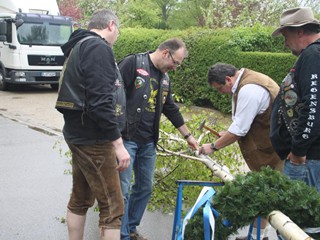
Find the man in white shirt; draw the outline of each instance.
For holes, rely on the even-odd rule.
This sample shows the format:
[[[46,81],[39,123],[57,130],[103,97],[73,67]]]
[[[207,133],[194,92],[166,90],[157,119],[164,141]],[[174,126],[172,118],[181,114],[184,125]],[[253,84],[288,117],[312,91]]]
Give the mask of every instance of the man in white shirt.
[[[208,79],[209,85],[218,91],[223,94],[232,94],[232,123],[226,132],[219,133],[220,137],[216,142],[202,145],[199,153],[206,154],[211,154],[226,146],[238,141],[243,157],[251,171],[259,171],[262,167],[269,166],[274,169],[282,171],[284,163],[280,159],[272,147],[269,137],[271,106],[279,90],[279,86],[269,77],[261,73],[244,68],[239,70],[233,65],[222,63],[217,63],[210,68],[208,72]],[[268,221],[263,220],[261,226],[261,232],[263,237],[263,231]],[[242,238],[237,237],[236,240],[247,239],[247,237]],[[269,238],[264,236],[263,240],[267,240]]]

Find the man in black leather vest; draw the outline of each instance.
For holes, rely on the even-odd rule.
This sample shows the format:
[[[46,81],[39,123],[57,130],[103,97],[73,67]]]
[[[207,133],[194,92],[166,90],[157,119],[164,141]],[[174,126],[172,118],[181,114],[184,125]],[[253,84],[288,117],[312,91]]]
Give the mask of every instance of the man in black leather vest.
[[[101,239],[112,240],[120,239],[121,218],[124,212],[124,204],[120,187],[119,173],[127,168],[130,162],[130,157],[123,144],[121,133],[125,118],[125,95],[121,76],[115,62],[112,46],[116,41],[119,34],[119,22],[117,16],[109,10],[101,10],[94,13],[89,23],[88,30],[79,29],[74,32],[67,43],[61,47],[67,59],[62,73],[58,98],[56,108],[63,114],[65,123],[63,130],[64,137],[72,153],[72,167],[73,185],[72,192],[68,206],[67,219],[69,239],[83,239],[84,229],[87,209],[92,206],[97,198],[100,214],[99,226],[101,230]]]
[[[168,70],[174,70],[181,65],[183,60],[187,55],[187,50],[185,45],[180,39],[170,39],[160,44],[156,51],[129,55],[118,64],[125,84],[127,100],[127,122],[125,131],[123,133],[124,142],[131,158],[131,163],[128,169],[120,174],[121,186],[125,201],[126,206],[122,224],[121,235],[121,239],[146,239],[137,233],[136,227],[139,225],[152,192],[153,178],[156,156],[156,145],[159,135],[159,123],[162,112],[181,133],[187,141],[191,148],[197,149],[198,145],[196,139],[190,134],[178,107],[174,102],[171,93],[170,80],[167,74]],[[134,172],[134,183],[131,188],[131,183],[132,169]]]

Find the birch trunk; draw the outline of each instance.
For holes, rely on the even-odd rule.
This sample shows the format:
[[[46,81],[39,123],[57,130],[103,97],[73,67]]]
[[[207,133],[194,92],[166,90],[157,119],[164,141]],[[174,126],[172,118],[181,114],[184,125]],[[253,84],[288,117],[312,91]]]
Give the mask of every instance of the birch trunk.
[[[288,217],[286,215],[279,211],[272,211],[268,216],[268,220],[271,225],[276,229],[277,229],[280,234],[287,240],[313,240],[313,238],[312,238],[308,235],[299,227]]]

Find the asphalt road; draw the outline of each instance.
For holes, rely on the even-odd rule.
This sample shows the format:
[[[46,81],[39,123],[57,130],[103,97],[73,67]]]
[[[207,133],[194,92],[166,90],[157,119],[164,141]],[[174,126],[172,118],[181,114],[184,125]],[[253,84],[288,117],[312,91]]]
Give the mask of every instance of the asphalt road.
[[[25,240],[46,239],[67,239],[67,233],[66,224],[62,223],[66,213],[66,206],[71,187],[71,176],[63,172],[71,168],[65,158],[60,156],[58,149],[53,149],[54,145],[60,138],[47,135],[32,129],[27,126],[2,117],[0,117],[0,150],[1,154],[0,167],[1,171],[0,178],[0,240],[12,240],[21,239]],[[96,232],[94,227],[89,227],[86,233],[86,239],[96,239]],[[95,214],[91,213],[87,223],[93,226],[94,222]]]
[[[68,158],[60,154],[60,149],[63,154],[67,149],[66,145],[62,138],[61,131],[63,124],[62,116],[54,108],[57,94],[48,87],[23,87],[10,92],[0,92],[0,203],[0,240],[62,240],[67,239],[67,228],[65,223],[66,207],[71,189],[71,175],[66,173],[70,170]],[[172,214],[166,215],[158,212],[153,213],[147,211],[138,230],[151,240],[171,240],[173,218]],[[98,213],[91,208],[88,212],[86,224],[85,240],[92,240],[99,239],[98,222]],[[277,239],[272,232],[268,239],[273,240]],[[242,230],[240,235],[246,234],[246,230]],[[58,142],[62,143],[55,148],[54,147]],[[228,239],[233,240],[234,236]]]
[[[61,137],[55,136],[51,136],[40,131],[36,131],[28,126],[0,116],[0,151],[1,155],[0,166],[1,171],[0,178],[0,240],[33,240],[37,239],[46,240],[60,240],[67,239],[67,228],[64,222],[66,213],[66,206],[69,199],[71,188],[71,175],[67,173],[70,169],[70,165],[66,156],[60,156],[60,148],[63,154],[67,149],[66,144],[62,141],[60,146]],[[141,232],[148,236],[151,240],[170,239],[173,219],[171,215],[165,215],[158,213],[151,213],[147,212],[145,216],[140,228]],[[99,239],[99,234],[97,226],[98,220],[98,214],[92,207],[88,212],[85,239],[90,240],[95,239]]]
[[[63,154],[68,149],[62,137],[61,131],[63,124],[62,115],[53,108],[57,95],[50,87],[42,86],[35,87],[20,87],[10,92],[0,92],[0,199],[0,240],[32,240],[36,239],[47,240],[62,240],[67,239],[67,228],[64,222],[66,215],[66,206],[70,195],[72,179],[70,174],[64,173],[70,171],[70,165],[67,157],[61,156],[60,149]],[[170,239],[173,220],[173,216],[160,213],[146,212],[139,228],[141,232],[151,240],[157,240]],[[98,214],[93,208],[88,211],[85,239],[90,240],[99,239],[98,222]]]

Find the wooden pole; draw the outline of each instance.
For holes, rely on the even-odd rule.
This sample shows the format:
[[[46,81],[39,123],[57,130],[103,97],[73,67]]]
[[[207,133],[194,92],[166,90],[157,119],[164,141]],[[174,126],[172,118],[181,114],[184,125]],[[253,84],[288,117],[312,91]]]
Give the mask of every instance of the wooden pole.
[[[276,229],[278,230],[278,231],[281,235],[283,237],[287,240],[313,240],[313,238],[312,238],[308,235],[299,227],[288,217],[286,215],[279,211],[272,211],[268,216],[268,220],[271,225]]]

